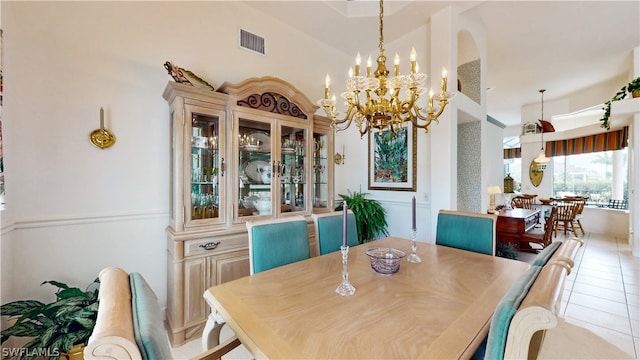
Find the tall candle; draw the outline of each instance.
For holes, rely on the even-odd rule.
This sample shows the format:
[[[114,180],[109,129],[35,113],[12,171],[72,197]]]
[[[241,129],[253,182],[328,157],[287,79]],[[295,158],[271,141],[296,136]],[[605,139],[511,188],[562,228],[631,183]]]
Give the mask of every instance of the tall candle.
[[[330,78],[328,74],[327,73],[325,80],[325,99],[329,99],[329,92]]]
[[[416,229],[416,200],[415,196],[413,196],[412,201],[412,230],[415,231]]]
[[[399,65],[400,59],[398,54],[396,52],[394,59],[394,74],[395,76],[399,76],[400,74]]]
[[[346,247],[347,245],[347,220],[348,222],[347,215],[348,207],[346,201],[343,201],[343,246]]]
[[[100,109],[100,129],[103,130],[104,130],[104,111],[102,107]]]

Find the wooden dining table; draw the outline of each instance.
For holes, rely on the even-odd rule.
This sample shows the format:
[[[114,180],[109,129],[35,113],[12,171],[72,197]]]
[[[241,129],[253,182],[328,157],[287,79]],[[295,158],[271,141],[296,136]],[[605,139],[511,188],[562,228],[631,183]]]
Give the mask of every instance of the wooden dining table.
[[[450,359],[470,357],[487,334],[494,309],[513,283],[528,267],[528,263],[427,243],[418,242],[417,253],[423,259],[420,264],[410,263],[403,259],[399,270],[395,275],[385,276],[375,273],[364,250],[373,247],[392,247],[410,254],[412,241],[397,237],[390,237],[349,248],[348,267],[349,280],[356,290],[353,296],[340,296],[334,291],[342,279],[342,256],[338,251],[280,267],[212,287],[205,292],[204,297],[214,311],[230,325],[240,340],[256,358],[285,359],[422,359],[431,358]]]

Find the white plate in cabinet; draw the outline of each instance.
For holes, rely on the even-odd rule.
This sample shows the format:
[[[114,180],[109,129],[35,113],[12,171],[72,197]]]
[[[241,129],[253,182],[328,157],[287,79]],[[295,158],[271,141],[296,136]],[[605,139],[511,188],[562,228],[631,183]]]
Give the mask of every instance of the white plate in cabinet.
[[[184,242],[184,257],[203,255],[210,255],[247,248],[248,244],[248,240],[247,236],[238,236],[236,237],[212,237],[204,239],[190,240]]]

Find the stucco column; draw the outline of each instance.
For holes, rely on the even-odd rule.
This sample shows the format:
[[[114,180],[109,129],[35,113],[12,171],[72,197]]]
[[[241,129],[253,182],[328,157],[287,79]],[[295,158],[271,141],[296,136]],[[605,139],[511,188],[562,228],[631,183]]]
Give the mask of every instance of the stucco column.
[[[620,149],[615,151],[613,151],[612,158],[612,199],[619,200],[623,200],[623,184],[624,180],[623,163],[623,155]]]

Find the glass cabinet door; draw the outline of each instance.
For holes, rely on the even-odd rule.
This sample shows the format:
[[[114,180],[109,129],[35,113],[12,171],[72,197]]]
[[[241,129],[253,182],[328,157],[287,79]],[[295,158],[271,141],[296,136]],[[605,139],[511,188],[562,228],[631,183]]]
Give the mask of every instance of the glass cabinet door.
[[[307,130],[291,126],[281,126],[280,131],[280,160],[278,163],[280,190],[280,204],[279,208],[281,213],[289,212],[306,211],[308,208],[307,204],[308,200],[308,172],[307,153],[308,149],[307,144]]]
[[[237,144],[238,152],[238,197],[237,216],[242,217],[258,215],[271,215],[273,210],[272,195],[272,183],[278,174],[274,171],[274,164],[272,156],[271,123],[256,121],[244,118],[239,118],[239,123]]]
[[[199,225],[224,222],[224,212],[219,210],[224,208],[221,203],[221,199],[224,171],[224,158],[221,152],[224,147],[221,143],[222,125],[220,114],[215,114],[210,110],[187,106],[187,114],[190,114],[191,122],[190,126],[185,125],[186,135],[188,137],[186,146],[190,148],[188,163],[190,170],[187,174],[191,180],[187,183],[190,187],[190,199],[185,199],[185,204],[191,204],[185,211],[186,224]]]
[[[328,135],[324,134],[314,133],[313,138],[313,162],[312,166],[313,190],[313,209],[326,209],[330,206],[331,202],[329,198],[329,180],[328,182],[329,174],[329,149]]]

